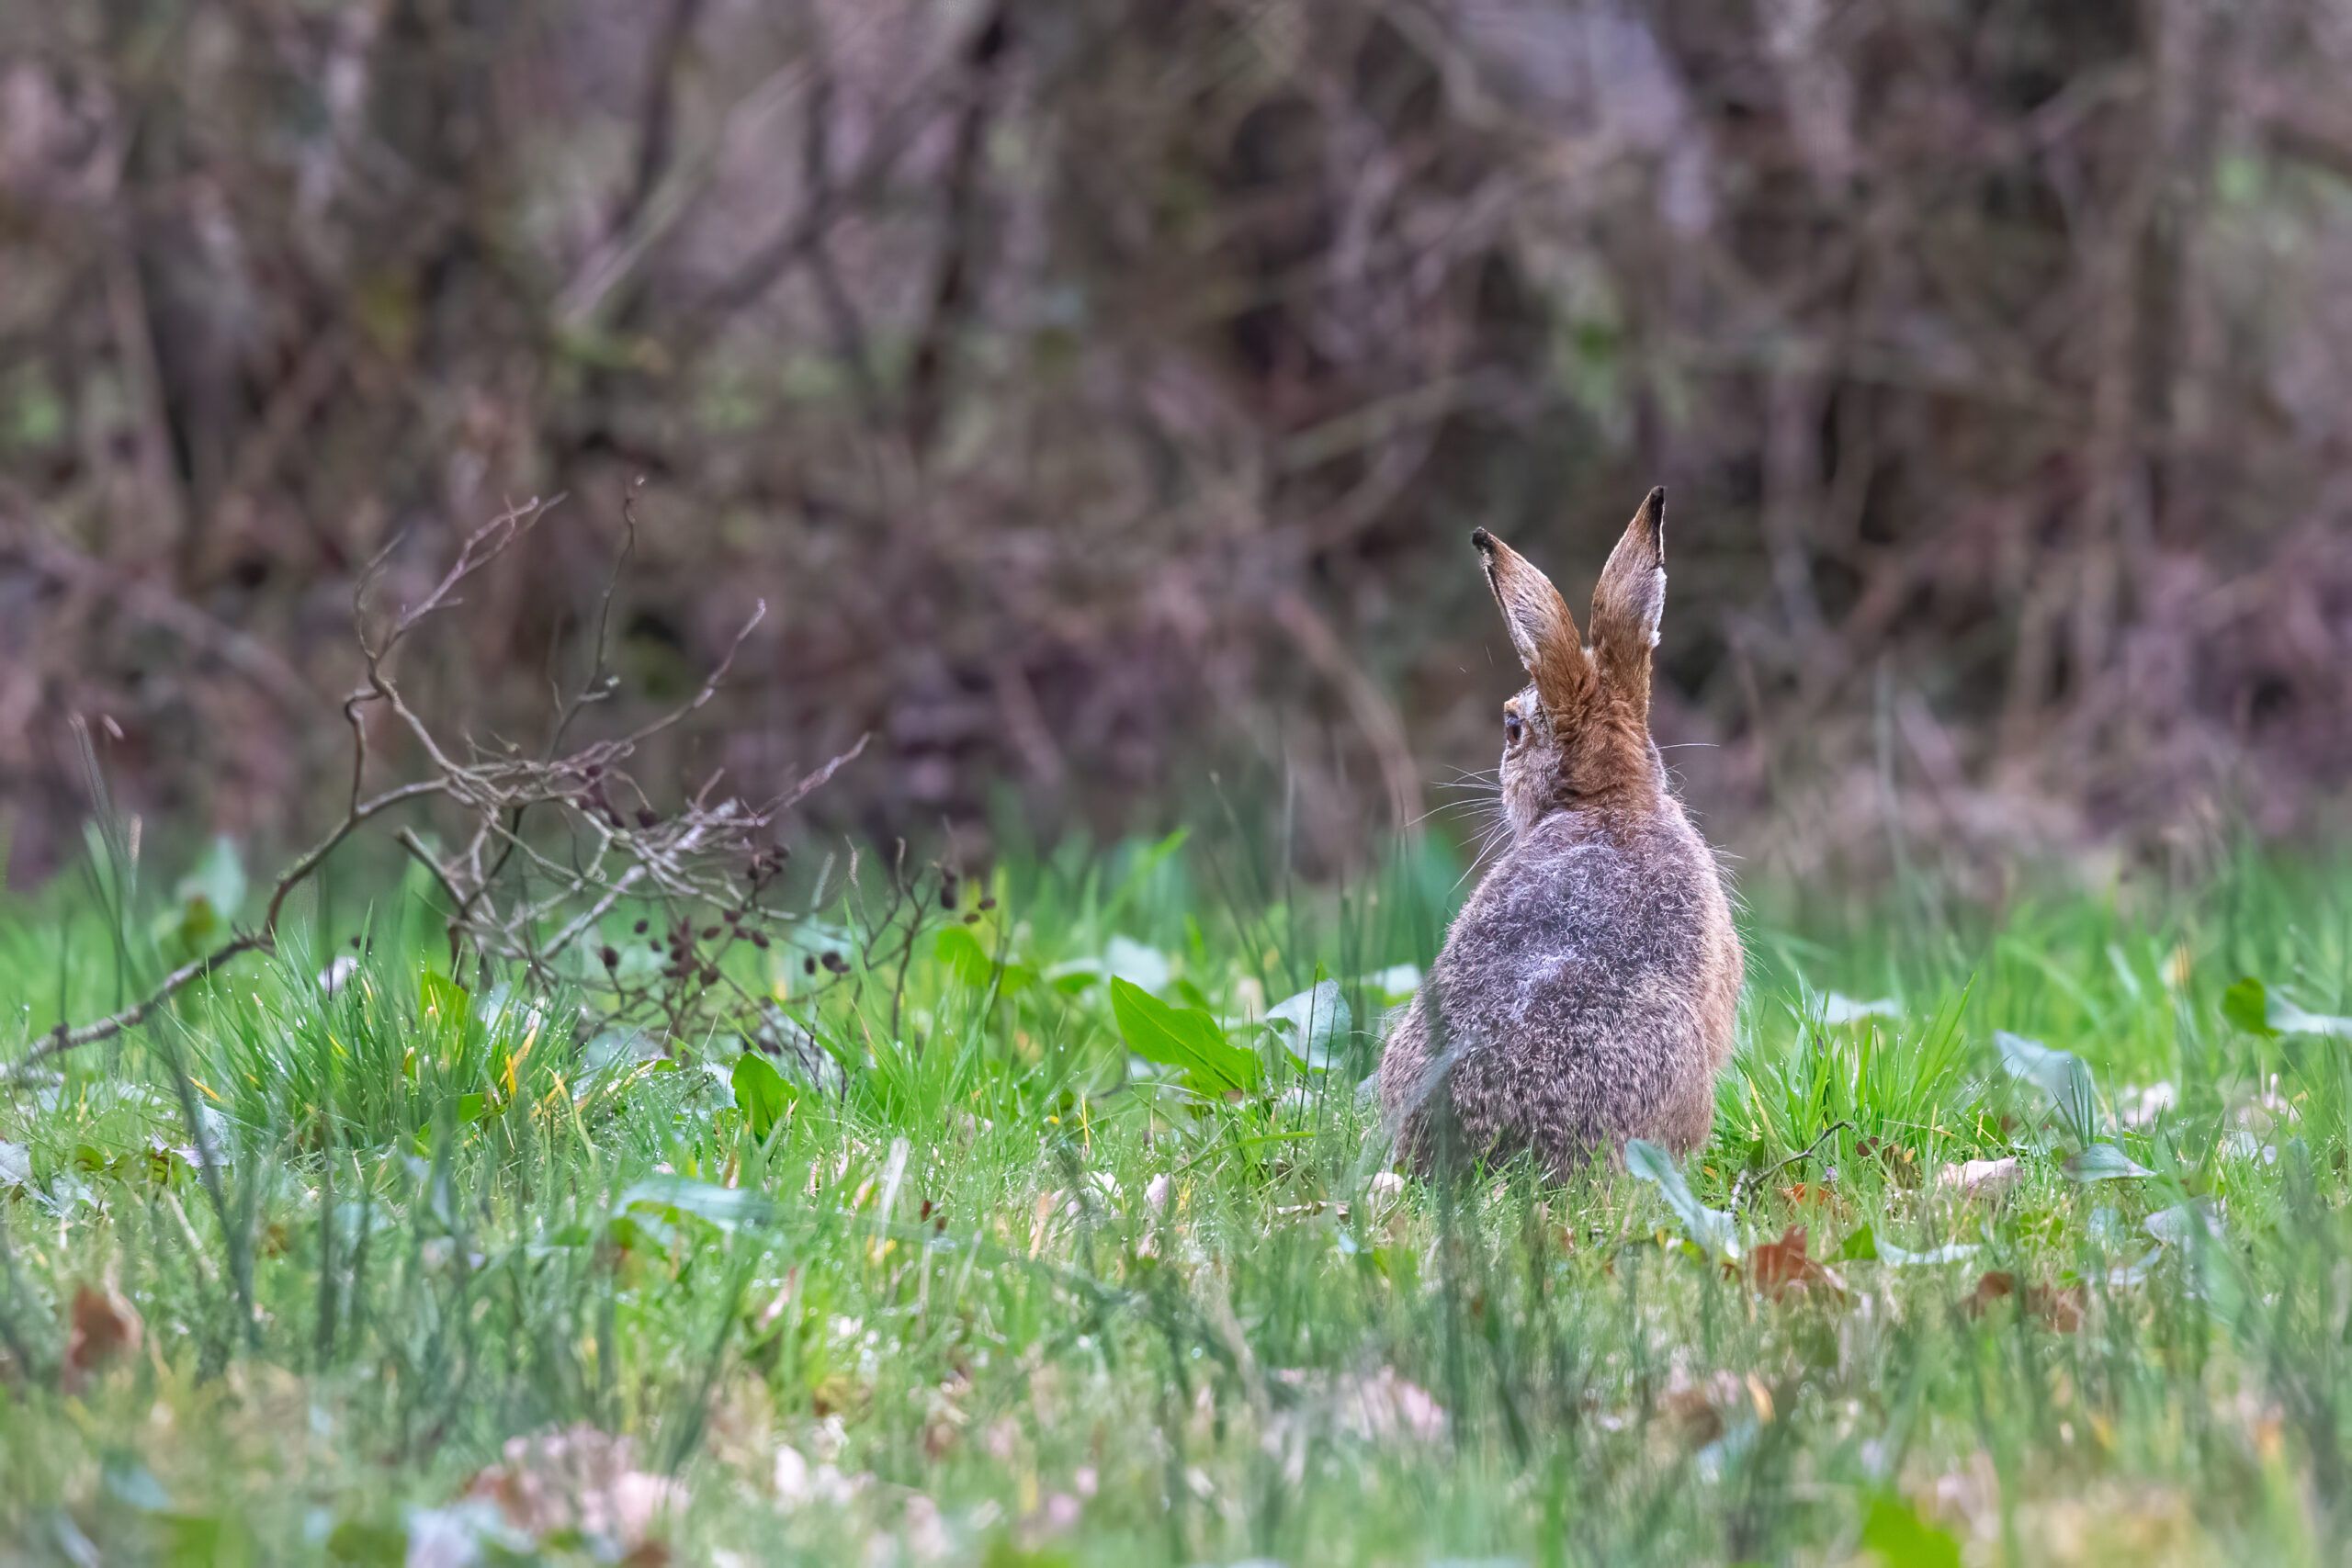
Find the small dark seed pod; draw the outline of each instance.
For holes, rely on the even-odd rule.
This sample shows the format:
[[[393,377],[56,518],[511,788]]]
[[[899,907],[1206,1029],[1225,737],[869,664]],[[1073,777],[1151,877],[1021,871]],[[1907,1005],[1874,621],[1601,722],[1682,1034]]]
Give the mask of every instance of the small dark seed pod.
[[[649,928],[649,921],[645,919],[639,919],[635,922],[633,930],[638,934],[641,935],[646,933]]]
[[[804,974],[812,976],[816,973],[818,965],[817,961],[812,955],[804,959]]]
[[[660,819],[657,814],[649,807],[640,807],[636,815],[637,824],[641,829],[650,829],[657,825]]]
[[[764,932],[755,931],[749,933],[751,939],[756,948],[763,951],[768,949],[771,945],[770,941]]]
[[[620,955],[616,948],[608,945],[602,948],[600,955],[604,967],[608,971],[616,969],[619,962]]]

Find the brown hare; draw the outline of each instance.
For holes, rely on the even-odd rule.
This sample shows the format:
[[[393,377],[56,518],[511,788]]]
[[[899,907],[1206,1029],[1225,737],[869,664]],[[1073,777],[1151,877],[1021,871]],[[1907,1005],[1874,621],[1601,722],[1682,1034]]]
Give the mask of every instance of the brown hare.
[[[1663,488],[1649,493],[1605,565],[1592,603],[1588,649],[1562,597],[1544,574],[1483,528],[1471,536],[1531,683],[1504,705],[1500,794],[1511,840],[1457,916],[1419,995],[1392,1029],[1378,1074],[1381,1103],[1406,1160],[1425,1172],[1441,1160],[1498,1160],[1529,1151],[1558,1179],[1601,1157],[1621,1161],[1625,1140],[1643,1137],[1681,1155],[1705,1143],[1712,1127],[1714,1077],[1732,1052],[1744,960],[1717,862],[1672,791],[1648,727],[1651,667],[1664,602]]]

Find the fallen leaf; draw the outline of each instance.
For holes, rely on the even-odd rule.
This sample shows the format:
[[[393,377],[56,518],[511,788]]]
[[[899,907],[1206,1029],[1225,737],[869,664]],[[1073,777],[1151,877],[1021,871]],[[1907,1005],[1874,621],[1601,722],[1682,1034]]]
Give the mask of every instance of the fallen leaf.
[[[2045,1096],[2079,1143],[2091,1141],[2098,1126],[2098,1109],[2095,1085],[2089,1069],[2076,1055],[2004,1031],[1996,1031],[1995,1038],[2004,1069],[2014,1080],[2032,1084]]]
[[[2093,1142],[2062,1163],[2061,1171],[2071,1179],[2081,1183],[2146,1177],[2153,1174],[2112,1144]]]
[[[2018,1159],[2013,1156],[1992,1159],[1976,1159],[1939,1168],[1936,1183],[1939,1189],[1956,1191],[1963,1198],[1995,1200],[2004,1195],[2018,1184],[2023,1178]]]
[[[1774,1301],[1785,1299],[1790,1292],[1820,1289],[1843,1299],[1845,1291],[1842,1280],[1807,1254],[1807,1232],[1804,1226],[1790,1226],[1780,1240],[1757,1247],[1750,1258],[1750,1278],[1755,1287]]]
[[[2225,1237],[2226,1232],[2220,1214],[2208,1200],[2198,1199],[2153,1213],[2144,1220],[2145,1230],[2160,1242],[2174,1246],[2188,1245],[2200,1238],[2218,1242]]]
[[[1656,1398],[1653,1410],[1671,1422],[1682,1440],[1694,1450],[1702,1450],[1718,1441],[1736,1427],[1770,1422],[1774,1417],[1775,1404],[1770,1390],[1755,1374],[1739,1375],[1724,1370],[1699,1379],[1679,1365]]]
[[[509,1526],[537,1540],[573,1531],[602,1539],[631,1562],[656,1562],[666,1560],[656,1533],[665,1517],[684,1507],[684,1490],[673,1480],[638,1470],[631,1440],[581,1423],[564,1429],[513,1438],[506,1443],[502,1462],[480,1472],[466,1489],[468,1498],[494,1503]]]
[[[86,1283],[77,1286],[71,1308],[64,1377],[69,1390],[79,1386],[88,1374],[120,1355],[135,1351],[141,1343],[142,1323],[128,1301],[109,1287],[96,1287]]]
[[[2054,1289],[2040,1285],[2026,1285],[2021,1292],[2015,1274],[2001,1269],[1984,1272],[1964,1305],[1972,1316],[1980,1315],[1998,1301],[2016,1298],[2027,1314],[2059,1333],[2073,1333],[2081,1326],[2086,1295],[2080,1285]]]
[[[1328,1071],[1335,1065],[1337,1047],[1351,1033],[1353,1026],[1351,1013],[1337,981],[1324,978],[1308,990],[1288,998],[1267,1011],[1261,1023],[1283,1041],[1291,1055],[1310,1070]]]
[[[2151,1128],[2178,1106],[2177,1088],[2169,1081],[2160,1081],[2147,1086],[2126,1088],[2117,1097],[2117,1114],[2119,1122],[2127,1129],[2144,1130]]]

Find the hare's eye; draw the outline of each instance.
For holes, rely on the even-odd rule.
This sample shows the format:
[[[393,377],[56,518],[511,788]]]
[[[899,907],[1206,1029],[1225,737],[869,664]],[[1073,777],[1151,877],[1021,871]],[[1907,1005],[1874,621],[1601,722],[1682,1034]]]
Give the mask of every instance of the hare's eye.
[[[1522,740],[1524,730],[1523,721],[1518,713],[1507,711],[1504,716],[1504,728],[1507,744],[1515,747]]]

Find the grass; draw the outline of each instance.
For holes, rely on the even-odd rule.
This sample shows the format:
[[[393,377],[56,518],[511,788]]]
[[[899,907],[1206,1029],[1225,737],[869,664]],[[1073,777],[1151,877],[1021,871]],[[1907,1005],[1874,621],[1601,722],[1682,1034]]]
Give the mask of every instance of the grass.
[[[2004,911],[1777,906],[1750,931],[1754,979],[1712,1147],[1684,1168],[1548,1190],[1520,1168],[1432,1187],[1391,1179],[1357,1085],[1377,1054],[1377,1018],[1436,947],[1458,870],[1429,849],[1332,897],[1261,885],[1248,864],[1173,842],[1012,867],[894,964],[794,1003],[842,1070],[837,1092],[799,1083],[730,1043],[583,1039],[566,1005],[445,978],[428,924],[388,886],[364,957],[331,997],[317,977],[339,939],[218,981],[152,1028],[74,1059],[65,1077],[0,1096],[0,1562],[2324,1562],[2340,1554],[2352,1410],[2346,1163],[2351,1097],[2352,898],[2340,876],[2249,859],[2207,887],[2070,896]],[[164,963],[193,903],[145,915],[103,874],[0,917],[10,1056],[66,1009],[86,1017]],[[1359,1028],[1272,1032],[1250,1022],[1327,974]],[[1195,1089],[1220,1047],[1247,1052],[1246,1089],[1211,1098]],[[782,943],[765,984],[804,985]]]

